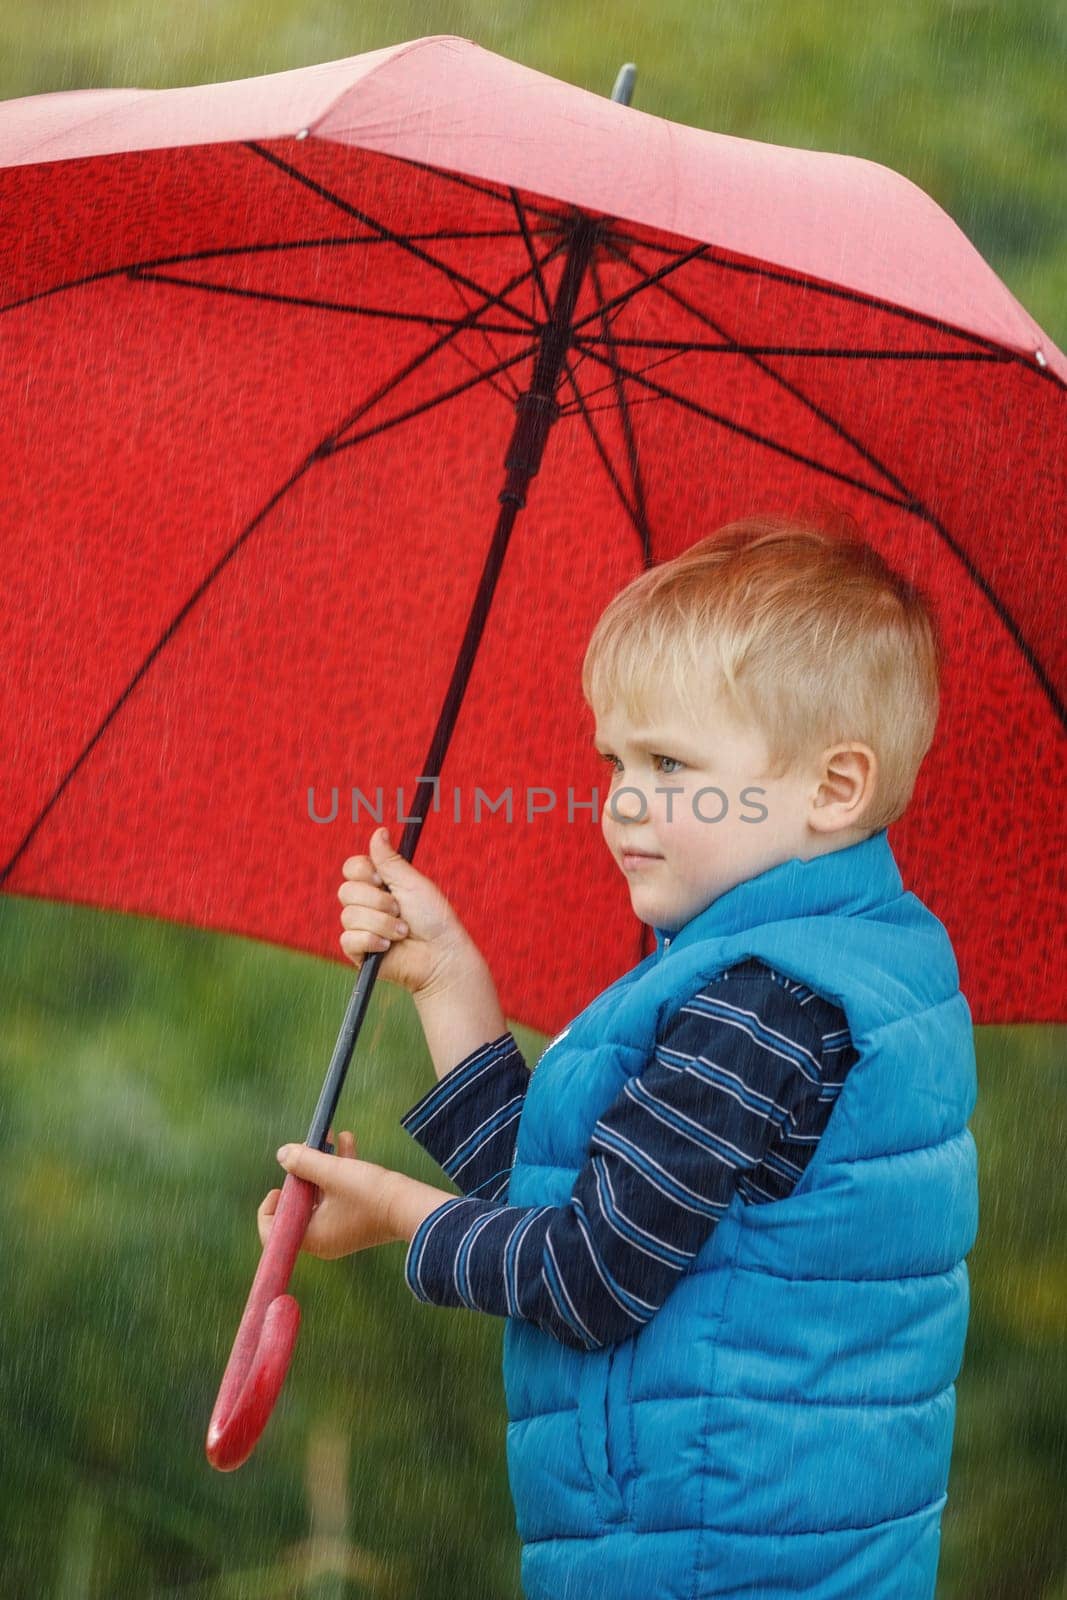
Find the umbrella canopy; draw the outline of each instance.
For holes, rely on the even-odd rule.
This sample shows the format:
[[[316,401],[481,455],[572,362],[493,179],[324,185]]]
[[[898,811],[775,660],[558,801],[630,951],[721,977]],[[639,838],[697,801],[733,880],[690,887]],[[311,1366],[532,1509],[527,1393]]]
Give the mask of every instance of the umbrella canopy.
[[[190,89],[52,94],[0,105],[0,305],[6,625],[0,648],[0,701],[8,745],[0,811],[0,882],[6,891],[167,917],[338,957],[335,892],[344,856],[365,849],[373,814],[395,826],[421,800],[418,867],[439,882],[490,959],[506,1013],[552,1032],[651,946],[596,825],[606,782],[578,679],[595,617],[632,576],[741,515],[827,503],[856,515],[870,543],[933,596],[949,651],[938,736],[892,842],[905,880],[949,927],[976,1022],[1064,1018],[1063,793],[1067,667],[1062,567],[1053,544],[1064,506],[1065,360],[938,206],[899,175],[860,160],[751,143],[668,123],[546,77],[456,38],[431,38],[296,72]],[[439,787],[417,786],[449,695]]]

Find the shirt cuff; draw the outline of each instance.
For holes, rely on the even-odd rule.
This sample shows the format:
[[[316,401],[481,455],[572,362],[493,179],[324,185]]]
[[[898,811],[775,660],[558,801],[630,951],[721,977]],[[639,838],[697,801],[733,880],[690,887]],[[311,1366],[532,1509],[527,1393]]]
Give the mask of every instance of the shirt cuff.
[[[498,1198],[506,1187],[513,1159],[518,1123],[531,1075],[512,1033],[508,1031],[471,1053],[453,1068],[399,1120],[402,1126],[467,1195],[481,1189],[488,1198]]]

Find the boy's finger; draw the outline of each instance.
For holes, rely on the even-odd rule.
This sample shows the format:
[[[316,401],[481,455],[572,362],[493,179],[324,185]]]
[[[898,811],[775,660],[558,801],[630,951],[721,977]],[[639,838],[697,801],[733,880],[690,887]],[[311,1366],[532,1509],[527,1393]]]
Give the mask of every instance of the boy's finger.
[[[350,857],[343,862],[342,872],[345,879],[349,881],[372,881],[380,884],[382,880],[369,856],[363,855]]]
[[[257,1228],[262,1246],[266,1246],[273,1224],[273,1220],[281,1190],[274,1189],[269,1192],[262,1202],[257,1212]]]
[[[392,892],[395,886],[412,889],[427,881],[394,846],[388,828],[382,827],[371,835],[369,846],[371,860],[377,872]]]
[[[395,916],[400,916],[400,906],[395,894],[380,884],[360,882],[346,882],[339,887],[337,895],[338,900],[345,910],[382,910],[390,912]]]
[[[324,1191],[331,1190],[336,1186],[338,1157],[309,1149],[305,1144],[292,1144],[282,1147],[277,1153],[277,1159],[286,1171],[312,1183]]]

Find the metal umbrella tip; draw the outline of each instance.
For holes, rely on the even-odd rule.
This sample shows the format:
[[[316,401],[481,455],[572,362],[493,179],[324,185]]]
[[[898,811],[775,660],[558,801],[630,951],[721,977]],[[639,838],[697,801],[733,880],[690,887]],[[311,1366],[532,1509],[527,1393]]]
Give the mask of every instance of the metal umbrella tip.
[[[618,72],[611,97],[614,102],[630,105],[636,76],[636,64],[631,62],[621,66]]]

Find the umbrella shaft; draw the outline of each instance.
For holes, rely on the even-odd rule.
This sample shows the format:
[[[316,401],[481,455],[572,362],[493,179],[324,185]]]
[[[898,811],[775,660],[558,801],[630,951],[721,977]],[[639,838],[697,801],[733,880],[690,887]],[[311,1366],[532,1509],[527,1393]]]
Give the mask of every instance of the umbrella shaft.
[[[500,512],[448,688],[417,786],[415,799],[398,851],[408,861],[412,860],[457,719],[518,512],[525,504],[527,484],[539,469],[550,429],[560,413],[556,397],[571,339],[574,310],[598,238],[599,223],[579,213],[575,221],[556,297],[542,330],[530,388],[516,400],[517,420],[505,460],[506,482],[500,493]],[[306,1141],[311,1148],[324,1148],[384,951],[365,955],[356,985],[350,998]]]
[[[542,331],[531,386],[515,403],[518,415],[505,460],[507,478],[500,499],[524,506],[528,482],[539,470],[549,432],[560,412],[556,397],[573,331],[572,320],[583,280],[597,241],[599,226],[593,219],[579,215],[575,222],[556,299]]]

